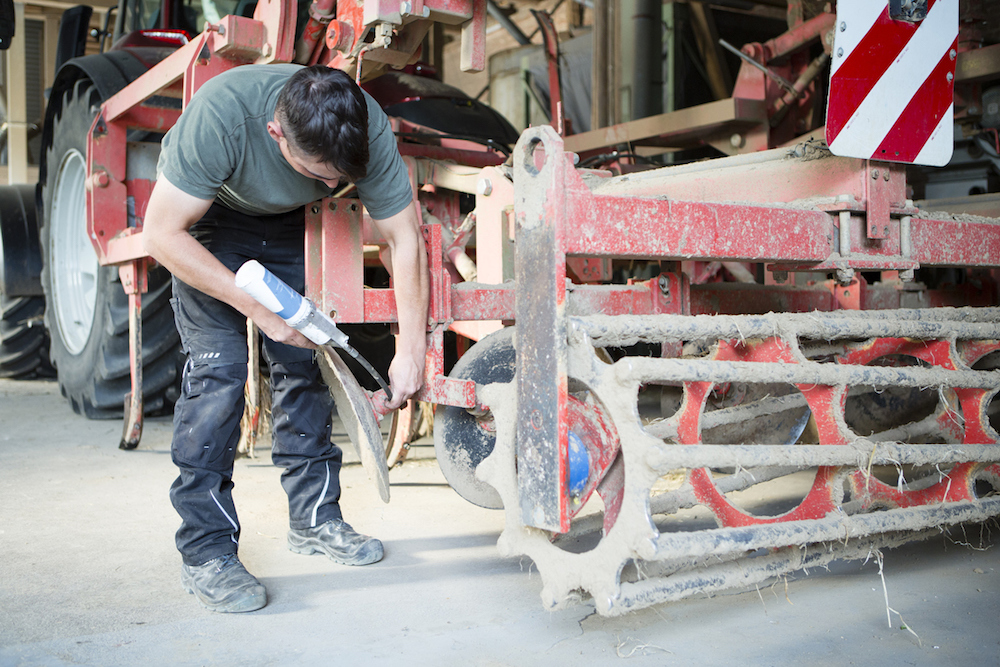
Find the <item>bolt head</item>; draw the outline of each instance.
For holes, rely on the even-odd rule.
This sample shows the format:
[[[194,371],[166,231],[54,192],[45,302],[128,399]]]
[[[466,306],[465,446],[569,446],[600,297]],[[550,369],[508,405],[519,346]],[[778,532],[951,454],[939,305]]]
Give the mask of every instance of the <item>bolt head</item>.
[[[492,193],[493,187],[490,179],[485,178],[479,180],[477,184],[477,193],[482,196],[488,196]]]
[[[846,31],[847,26],[846,23],[847,22],[842,21],[840,24],[840,31],[842,32]]]
[[[873,179],[876,180],[878,179],[880,174],[878,169],[873,169],[871,174]]]

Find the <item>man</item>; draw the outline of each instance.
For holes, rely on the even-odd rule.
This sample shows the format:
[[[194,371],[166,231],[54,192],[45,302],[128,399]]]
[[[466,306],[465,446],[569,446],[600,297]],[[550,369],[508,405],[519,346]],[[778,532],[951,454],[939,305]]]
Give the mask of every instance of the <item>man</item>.
[[[389,245],[399,327],[389,378],[394,398],[389,407],[399,407],[422,386],[428,291],[426,259],[409,179],[383,110],[343,72],[322,67],[270,65],[235,68],[205,83],[163,141],[156,182],[146,211],[143,236],[147,252],[173,273],[175,317],[187,359],[180,398],[175,408],[172,458],[181,473],[170,489],[171,501],[183,520],[175,540],[182,557],[182,584],[208,609],[221,612],[253,611],[266,605],[266,590],[239,562],[237,551],[240,528],[232,496],[232,476],[247,370],[246,317],[264,332],[264,353],[272,374],[273,462],[285,469],[281,481],[289,499],[289,549],[299,553],[324,553],[339,564],[362,565],[380,560],[384,552],[380,541],[357,533],[343,520],[339,506],[341,450],[330,442],[331,400],[319,377],[311,342],[235,286],[234,272],[245,260],[256,259],[295,289],[304,291],[304,205],[331,194],[344,181],[354,181],[362,201]]]

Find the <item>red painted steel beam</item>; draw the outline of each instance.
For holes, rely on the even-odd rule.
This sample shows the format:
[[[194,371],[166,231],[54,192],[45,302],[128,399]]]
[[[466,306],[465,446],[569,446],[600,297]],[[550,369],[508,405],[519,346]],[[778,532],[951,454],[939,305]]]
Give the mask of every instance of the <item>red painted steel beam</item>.
[[[987,221],[945,220],[931,220],[912,217],[910,224],[910,257],[922,265],[933,266],[1000,267],[1000,223]]]
[[[762,44],[769,55],[769,60],[779,59],[800,49],[816,39],[820,39],[835,28],[836,16],[831,13],[821,13],[813,18],[791,29],[779,36]]]
[[[126,112],[120,119],[129,129],[137,129],[160,133],[164,133],[176,123],[180,116],[182,110],[156,107],[137,106]]]
[[[208,38],[207,34],[202,34],[173,53],[105,102],[103,106],[103,113],[106,122],[113,122],[136,106],[155,94],[181,80],[190,62],[198,56],[207,43]]]
[[[813,263],[825,260],[833,253],[835,232],[833,216],[821,211],[770,207],[766,206],[605,196],[592,197],[576,189],[568,199],[566,254],[585,254],[589,256],[678,259],[700,259],[795,262]]]

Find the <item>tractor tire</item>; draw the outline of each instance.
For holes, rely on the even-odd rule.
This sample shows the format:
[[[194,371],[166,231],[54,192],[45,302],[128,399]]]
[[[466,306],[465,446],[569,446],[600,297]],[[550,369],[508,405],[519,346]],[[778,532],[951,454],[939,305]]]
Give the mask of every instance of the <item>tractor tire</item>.
[[[44,311],[44,298],[31,296],[23,297],[8,297],[0,291],[0,378],[19,379],[52,378],[55,373],[49,361],[48,347],[49,341],[42,319]]]
[[[41,278],[46,300],[45,322],[50,338],[50,356],[57,373],[60,390],[77,413],[93,419],[122,417],[125,397],[130,391],[128,328],[128,301],[115,267],[100,265],[86,232],[85,193],[87,136],[102,100],[91,81],[83,79],[65,93],[53,126],[52,143],[46,154],[47,174],[42,193],[43,214],[39,232],[43,261]],[[160,266],[149,269],[147,293],[142,295],[142,344],[144,412],[157,415],[171,410],[178,394],[183,359],[169,301],[171,294],[170,274]]]

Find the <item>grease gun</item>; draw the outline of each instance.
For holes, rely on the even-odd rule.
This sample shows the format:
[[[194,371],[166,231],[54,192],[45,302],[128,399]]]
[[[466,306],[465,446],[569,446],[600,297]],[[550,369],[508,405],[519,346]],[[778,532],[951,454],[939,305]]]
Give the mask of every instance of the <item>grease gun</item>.
[[[318,309],[312,301],[297,292],[255,260],[249,260],[242,265],[236,273],[235,285],[280,317],[290,326],[318,345],[339,347],[360,363],[385,392],[387,398],[391,402],[392,394],[387,383],[365,358],[350,345],[348,336],[338,328],[334,320]]]

